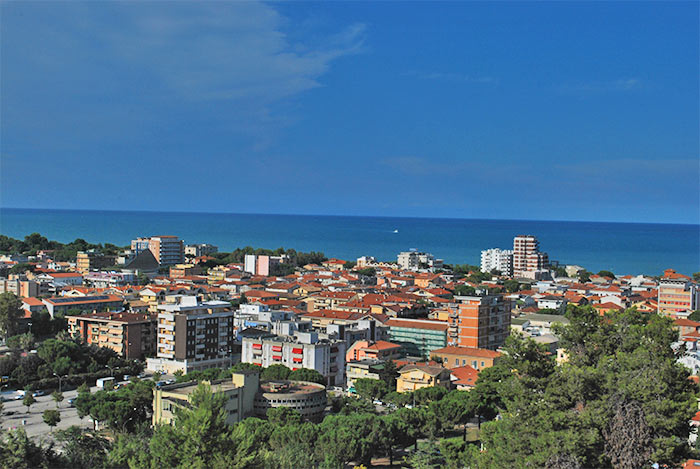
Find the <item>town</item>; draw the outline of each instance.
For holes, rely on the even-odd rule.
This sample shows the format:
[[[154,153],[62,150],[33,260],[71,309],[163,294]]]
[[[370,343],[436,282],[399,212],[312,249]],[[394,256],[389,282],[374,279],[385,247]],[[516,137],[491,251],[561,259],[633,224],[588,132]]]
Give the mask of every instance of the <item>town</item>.
[[[255,417],[279,422],[304,421],[322,426],[350,410],[397,416],[407,410],[449,402],[462,413],[443,417],[438,410],[438,427],[405,435],[395,442],[363,452],[347,449],[328,464],[366,463],[387,454],[393,464],[395,451],[413,468],[420,458],[437,458],[443,464],[459,467],[459,457],[434,454],[424,446],[454,431],[463,432],[461,458],[479,439],[480,421],[493,419],[501,410],[499,405],[470,405],[464,395],[477,395],[481,378],[513,358],[507,344],[511,335],[533,345],[547,363],[568,364],[571,339],[566,331],[577,311],[587,311],[599,318],[624,316],[626,312],[668,318],[677,334],[673,341],[677,362],[685,366],[696,384],[700,365],[700,353],[696,347],[700,332],[700,273],[690,277],[668,269],[656,277],[586,271],[582,266],[553,263],[533,235],[514,236],[512,249],[486,248],[478,265],[448,265],[430,253],[409,250],[386,262],[367,255],[352,261],[325,257],[322,253],[244,248],[227,254],[208,244],[186,244],[173,234],[135,238],[128,247],[92,245],[80,239],[64,246],[35,233],[21,241],[3,237],[0,327],[5,338],[4,358],[0,360],[4,403],[3,429],[23,427],[30,436],[45,437],[73,425],[98,432],[138,428],[138,423],[156,427],[177,423],[177,416],[199,399],[204,385],[210,395],[221,396],[225,424],[231,426]],[[695,444],[700,412],[688,421],[687,447]],[[135,398],[140,404],[122,416],[112,415],[122,399],[133,403]],[[289,467],[319,465],[319,460],[293,460]],[[101,400],[117,406],[108,412]],[[70,447],[64,429],[62,446]]]

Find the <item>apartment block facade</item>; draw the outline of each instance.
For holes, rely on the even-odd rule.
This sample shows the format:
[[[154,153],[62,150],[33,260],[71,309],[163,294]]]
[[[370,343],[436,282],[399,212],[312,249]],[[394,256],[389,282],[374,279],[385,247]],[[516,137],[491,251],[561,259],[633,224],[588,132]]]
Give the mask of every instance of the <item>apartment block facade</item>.
[[[86,343],[109,348],[125,358],[130,359],[141,359],[155,352],[157,318],[153,315],[124,312],[113,313],[106,312],[75,316],[67,316],[68,330],[71,336],[80,338]]]
[[[700,308],[700,290],[697,285],[686,278],[681,277],[675,278],[670,278],[664,277],[659,280],[658,291],[658,313],[666,315],[675,318],[687,317],[693,311]]]
[[[535,236],[529,235],[521,235],[514,238],[513,257],[513,275],[517,277],[521,277],[537,279],[541,278],[541,273],[549,268],[549,260],[547,254],[539,251],[539,242]]]
[[[295,337],[281,336],[242,339],[242,362],[254,364],[263,367],[267,367],[273,364],[282,364],[293,370],[300,368],[315,369],[324,376],[329,386],[344,386],[346,344],[345,340],[319,339],[317,332],[298,332]]]
[[[412,250],[399,253],[397,257],[397,263],[400,268],[406,270],[418,270],[421,268],[441,268],[443,264],[443,259],[437,259],[431,254]]]
[[[233,363],[234,336],[233,329],[234,312],[230,308],[230,303],[223,301],[199,302],[195,296],[182,296],[177,299],[175,303],[159,305],[157,331],[156,358],[147,360],[147,368],[154,371],[163,370],[171,373],[181,369],[185,373],[195,370],[201,370],[214,367],[227,367]]]
[[[158,262],[160,266],[169,266],[184,263],[184,242],[175,236],[157,236],[149,238],[149,249]]]
[[[510,332],[511,314],[511,302],[502,295],[487,295],[485,296],[458,296],[454,298],[459,302],[457,312],[451,313],[450,322],[456,322],[458,332],[457,345],[463,347],[469,347],[495,350],[503,345]]]
[[[480,266],[482,272],[489,273],[494,270],[498,270],[504,275],[513,276],[513,250],[503,250],[496,248],[481,251],[481,261]]]
[[[95,251],[78,251],[76,259],[76,270],[83,274],[106,267],[114,265],[116,261],[116,256],[106,256],[99,252]]]

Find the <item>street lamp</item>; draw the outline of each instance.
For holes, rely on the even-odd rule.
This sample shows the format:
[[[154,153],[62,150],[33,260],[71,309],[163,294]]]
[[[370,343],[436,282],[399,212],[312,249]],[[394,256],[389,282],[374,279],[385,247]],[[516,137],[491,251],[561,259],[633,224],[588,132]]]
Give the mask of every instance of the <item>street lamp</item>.
[[[58,392],[61,393],[62,385],[61,387],[62,382],[62,378],[68,376],[66,375],[62,375],[64,376],[58,375],[58,374],[54,372],[53,375],[57,377],[59,381],[59,387]]]
[[[106,368],[110,369],[110,376],[113,377],[113,373],[114,367],[108,366],[110,365],[105,365],[105,369]]]

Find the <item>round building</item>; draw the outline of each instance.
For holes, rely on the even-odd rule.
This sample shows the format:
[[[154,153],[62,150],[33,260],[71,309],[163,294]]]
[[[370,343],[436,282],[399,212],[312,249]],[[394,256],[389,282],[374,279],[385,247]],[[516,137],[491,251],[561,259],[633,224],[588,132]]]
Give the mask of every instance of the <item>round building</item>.
[[[281,380],[261,382],[259,392],[255,395],[254,408],[255,415],[265,417],[269,408],[285,407],[293,409],[299,412],[303,418],[312,421],[321,421],[327,402],[327,397],[325,385],[303,381],[296,381]]]

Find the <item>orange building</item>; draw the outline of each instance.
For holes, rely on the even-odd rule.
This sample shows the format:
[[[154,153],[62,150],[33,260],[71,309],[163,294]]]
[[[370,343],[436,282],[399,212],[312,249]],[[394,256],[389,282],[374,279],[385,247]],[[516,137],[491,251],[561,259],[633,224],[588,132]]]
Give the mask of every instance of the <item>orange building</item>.
[[[671,269],[664,271],[664,276],[659,280],[658,295],[658,313],[667,315],[673,318],[684,317],[699,307],[700,299],[700,292],[696,284],[691,281],[689,277],[677,273]]]
[[[510,332],[511,314],[511,302],[502,295],[487,295],[485,296],[459,296],[455,298],[459,301],[457,312],[451,314],[451,325],[457,325],[457,345],[464,347],[469,347],[495,350],[503,345]]]
[[[79,337],[87,343],[109,348],[127,359],[143,359],[146,355],[150,355],[155,352],[156,332],[157,317],[145,314],[122,312],[116,313],[106,312],[104,313],[95,313],[78,316],[67,316],[68,330],[73,337]]]
[[[346,362],[367,359],[392,360],[398,358],[401,349],[401,345],[386,341],[379,340],[375,342],[364,340],[360,340],[353,343],[346,353]]]

